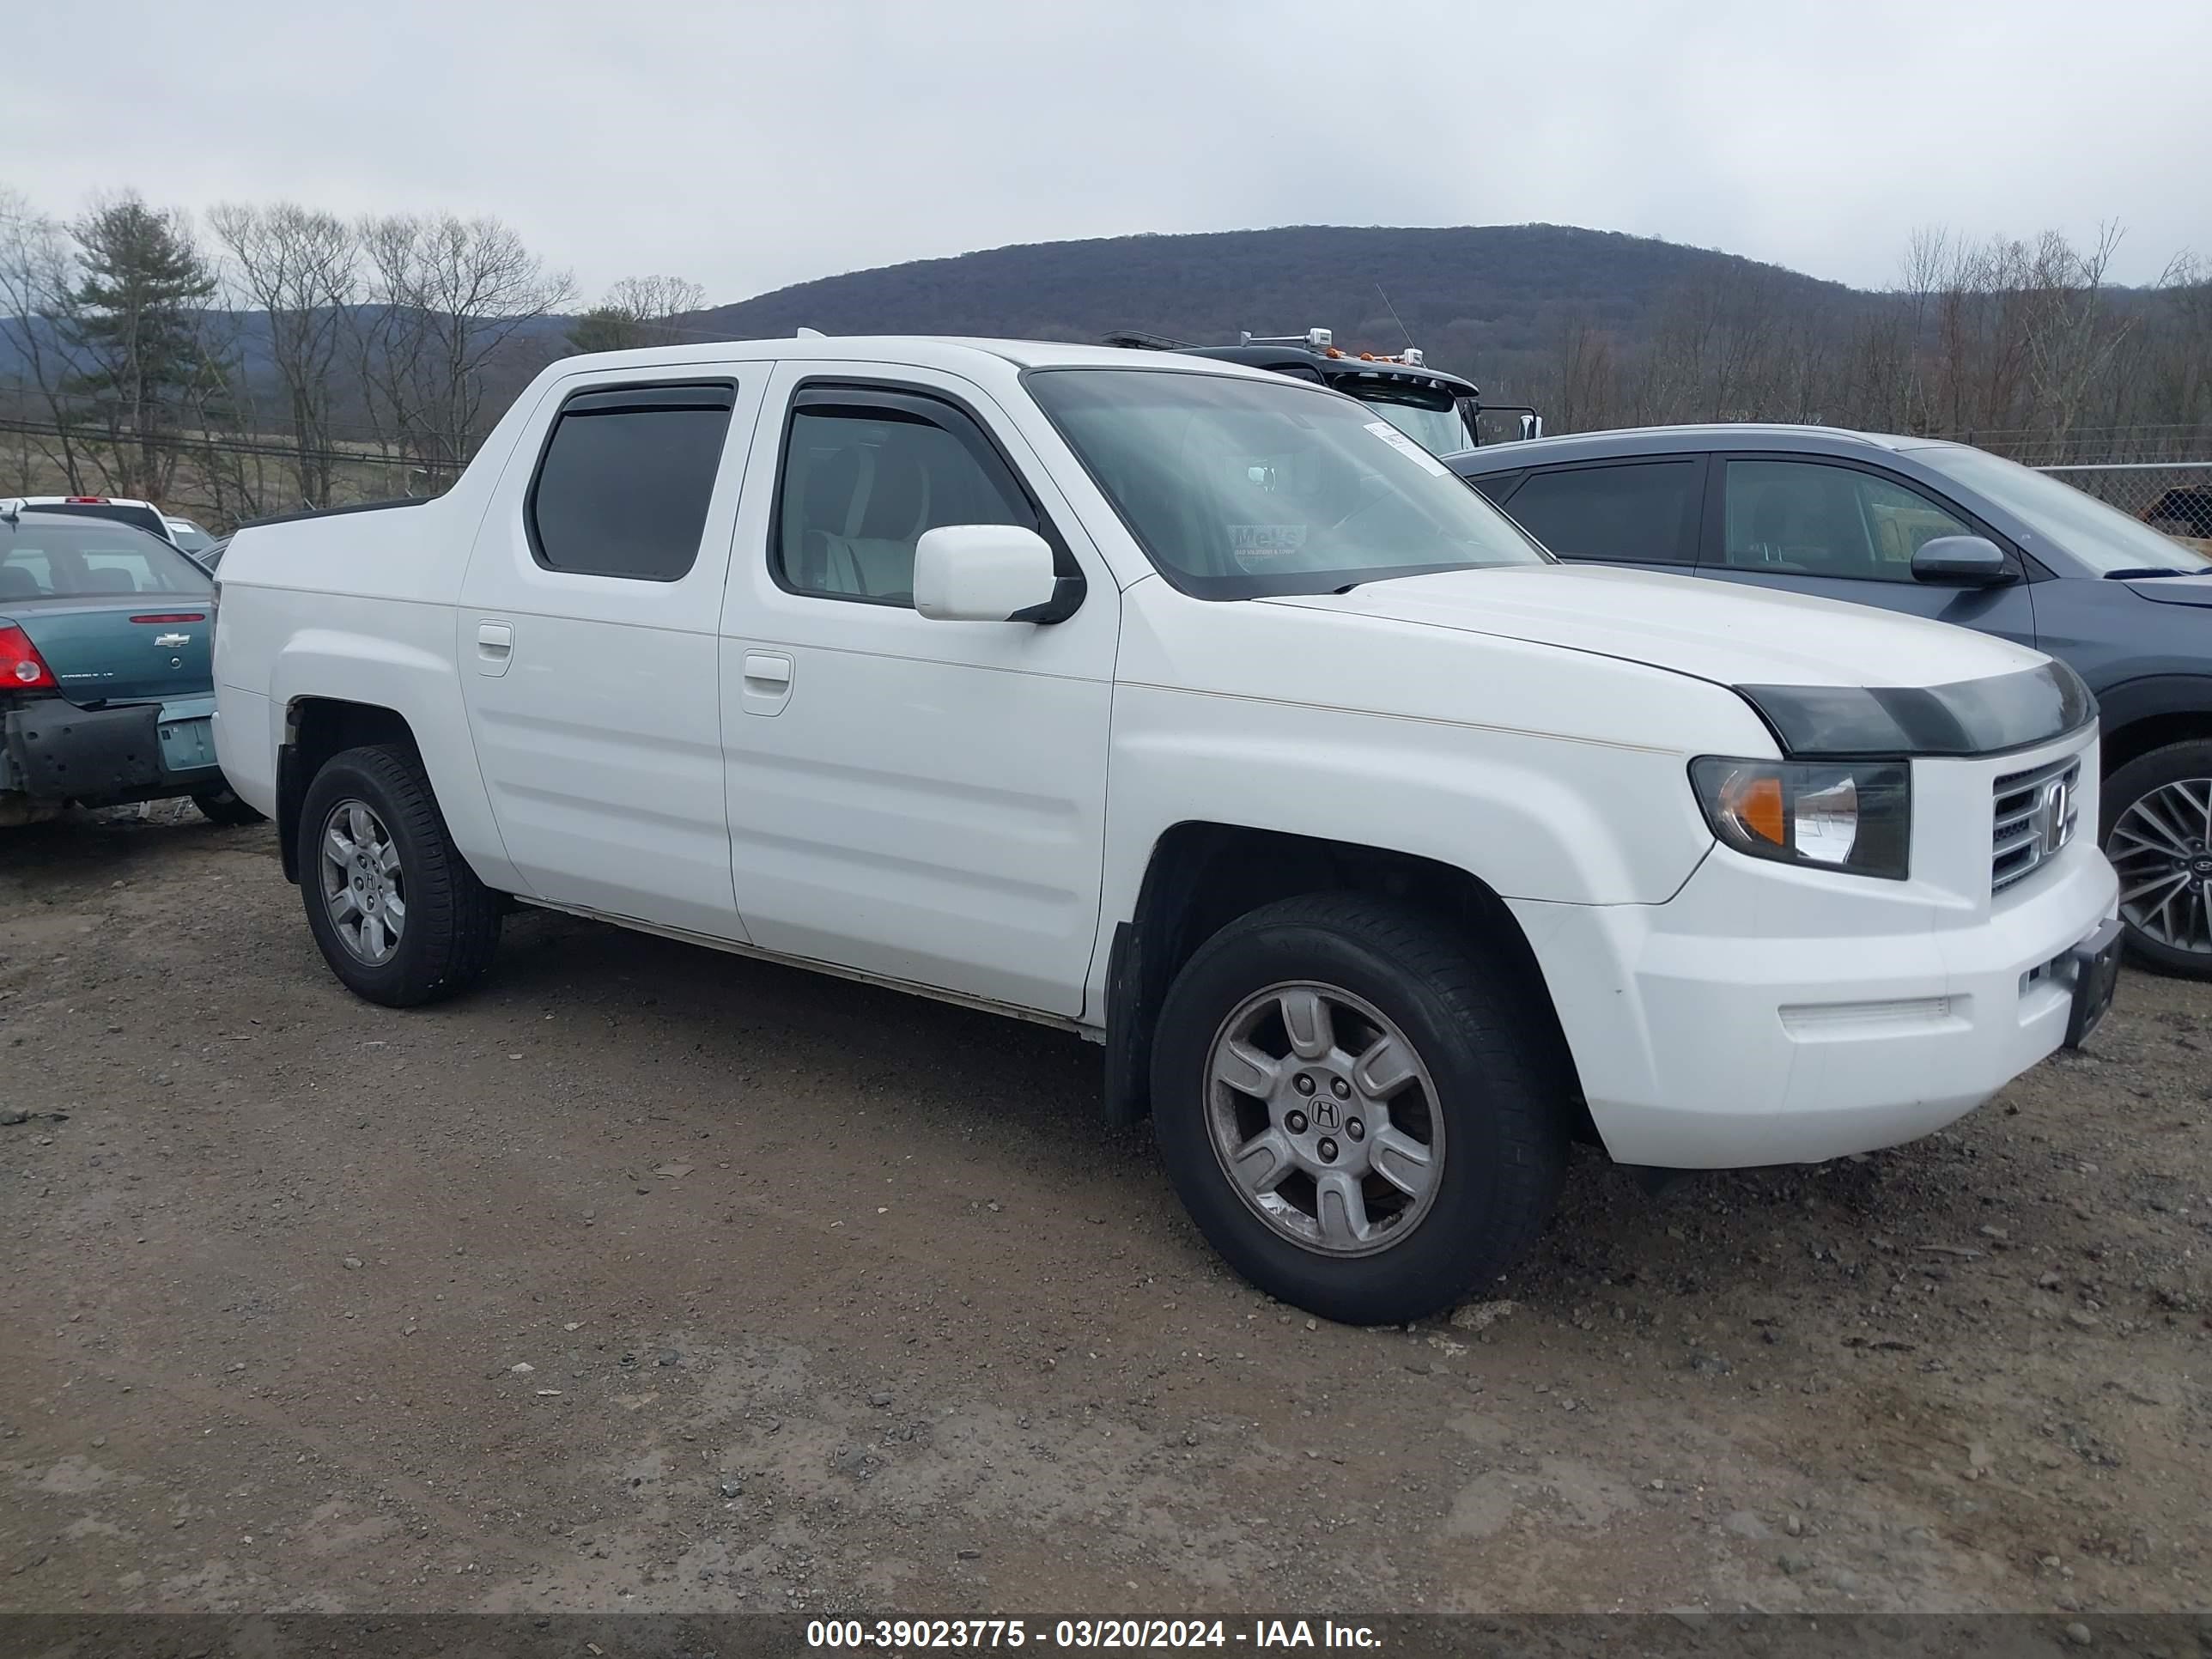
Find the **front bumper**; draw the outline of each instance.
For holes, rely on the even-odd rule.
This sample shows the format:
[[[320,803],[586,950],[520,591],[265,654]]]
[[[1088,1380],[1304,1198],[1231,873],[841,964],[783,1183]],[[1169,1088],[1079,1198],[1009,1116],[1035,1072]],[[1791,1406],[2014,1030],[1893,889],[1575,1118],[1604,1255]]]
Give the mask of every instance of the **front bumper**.
[[[16,793],[40,800],[73,800],[87,805],[111,805],[198,792],[222,786],[212,736],[213,696],[204,695],[160,703],[131,704],[104,709],[83,710],[59,698],[42,698],[8,710],[0,723],[0,793]]]
[[[2075,1009],[2075,951],[2117,913],[2118,880],[2096,844],[2095,747],[2084,750],[2079,825],[2072,842],[2015,888],[1989,895],[1987,831],[1962,835],[1960,826],[1990,823],[1994,777],[2063,755],[2075,744],[1998,762],[1916,762],[1915,879],[1895,884],[1762,863],[1717,847],[1671,902],[1650,907],[1511,903],[1545,970],[1597,1130],[1615,1160],[1666,1168],[1719,1168],[1814,1161],[1907,1141],[1954,1121],[2063,1044]]]

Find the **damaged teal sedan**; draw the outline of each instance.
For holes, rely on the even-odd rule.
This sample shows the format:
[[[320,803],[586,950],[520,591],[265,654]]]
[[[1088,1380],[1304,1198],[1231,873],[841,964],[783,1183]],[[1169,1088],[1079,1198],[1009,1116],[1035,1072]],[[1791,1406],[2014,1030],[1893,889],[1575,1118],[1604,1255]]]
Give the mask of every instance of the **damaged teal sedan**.
[[[222,824],[251,823],[259,816],[229,791],[217,764],[212,733],[211,640],[215,592],[211,578],[171,544],[127,524],[42,512],[18,501],[0,500],[0,827],[56,817],[69,804],[99,807],[189,795],[206,817]]]

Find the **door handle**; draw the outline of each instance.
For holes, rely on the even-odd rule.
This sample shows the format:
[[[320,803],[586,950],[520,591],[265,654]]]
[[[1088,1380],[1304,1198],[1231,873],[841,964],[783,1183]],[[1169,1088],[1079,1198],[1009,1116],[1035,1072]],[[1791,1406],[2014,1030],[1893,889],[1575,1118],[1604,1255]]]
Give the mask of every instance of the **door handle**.
[[[794,670],[792,657],[780,653],[746,651],[742,657],[739,705],[746,713],[771,717],[780,713],[790,699]]]
[[[494,676],[503,674],[513,659],[513,628],[509,623],[492,621],[479,621],[476,635],[477,653],[480,672]]]

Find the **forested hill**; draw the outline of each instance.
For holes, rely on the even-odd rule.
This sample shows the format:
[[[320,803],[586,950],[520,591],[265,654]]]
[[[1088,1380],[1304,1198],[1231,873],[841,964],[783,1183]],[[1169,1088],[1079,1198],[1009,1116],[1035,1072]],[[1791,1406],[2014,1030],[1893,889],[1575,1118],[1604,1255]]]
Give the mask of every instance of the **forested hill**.
[[[831,334],[917,332],[1092,340],[1115,328],[1145,329],[1200,343],[1233,342],[1239,328],[1269,335],[1329,325],[1346,348],[1395,349],[1404,343],[1376,292],[1379,283],[1418,343],[1434,348],[1448,339],[1480,339],[1484,355],[1540,349],[1550,319],[1566,314],[1631,340],[1646,337],[1659,307],[1691,288],[1756,280],[1792,310],[1839,312],[1857,298],[1853,289],[1733,255],[1617,233],[1547,225],[1435,228],[1306,227],[1193,234],[1148,234],[1012,246],[823,277],[706,312],[686,322],[732,337],[777,337],[804,325]]]

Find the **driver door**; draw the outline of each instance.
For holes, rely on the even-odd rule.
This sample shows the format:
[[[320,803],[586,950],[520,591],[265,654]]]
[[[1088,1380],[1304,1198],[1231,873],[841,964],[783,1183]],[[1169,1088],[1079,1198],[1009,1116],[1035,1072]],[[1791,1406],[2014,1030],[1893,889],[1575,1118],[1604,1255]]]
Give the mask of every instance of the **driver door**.
[[[1030,449],[980,388],[950,374],[909,367],[788,362],[777,369],[769,406],[782,414],[763,434],[744,493],[721,625],[722,726],[732,863],[738,904],[754,944],[779,953],[1069,1018],[1079,1015],[1097,924],[1118,587]],[[1081,607],[1057,623],[932,621],[912,608],[915,544],[927,528],[975,522],[1035,527],[1088,583]]]

